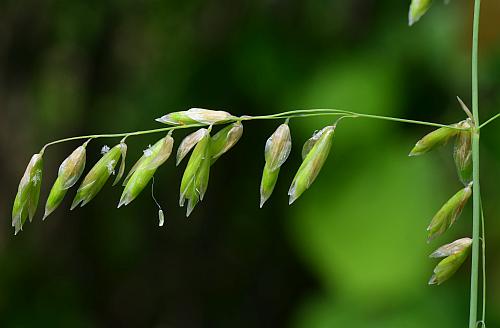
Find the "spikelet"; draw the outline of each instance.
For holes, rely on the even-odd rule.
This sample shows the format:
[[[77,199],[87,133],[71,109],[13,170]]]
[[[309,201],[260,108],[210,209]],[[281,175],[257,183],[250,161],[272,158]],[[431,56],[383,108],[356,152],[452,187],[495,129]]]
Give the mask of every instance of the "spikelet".
[[[417,22],[428,10],[432,4],[432,0],[412,0],[410,6],[408,17],[408,22],[410,27],[411,26]]]
[[[432,258],[446,257],[442,260],[441,260],[435,268],[432,276],[429,281],[430,285],[436,284],[439,285],[449,279],[460,267],[464,262],[468,256],[473,241],[469,238],[463,238],[443,246],[438,249],[429,256]]]
[[[119,207],[130,204],[143,190],[152,178],[159,166],[160,166],[170,157],[172,150],[174,141],[170,132],[168,135],[161,139],[152,146],[145,150],[141,158],[136,163],[130,172],[126,179],[125,187],[122,193],[118,206]]]
[[[221,156],[229,150],[238,142],[241,137],[243,133],[243,126],[241,122],[235,122],[223,128],[211,137],[210,147],[211,159],[212,164]]]
[[[265,165],[263,171],[260,188],[260,206],[261,208],[271,195],[273,191],[279,175],[280,168],[287,159],[290,153],[292,145],[290,130],[288,124],[284,123],[279,126],[274,133],[270,136],[266,142],[264,154],[265,156]]]
[[[209,130],[201,128],[203,136],[196,145],[191,155],[183,175],[180,188],[179,206],[183,207],[186,199],[188,202],[186,216],[189,216],[196,205],[203,198],[207,188],[209,176],[209,172],[211,160],[210,151],[210,139],[211,141]]]
[[[310,187],[318,175],[328,156],[332,145],[335,126],[327,126],[320,131],[314,134],[312,138],[305,143],[312,143],[311,139],[315,140],[314,143],[308,152],[306,152],[305,157],[293,180],[288,193],[289,197],[289,204],[291,204],[306,190]]]
[[[205,136],[206,130],[207,129],[198,129],[184,138],[181,142],[179,146],[177,151],[176,162],[176,166],[178,166],[185,157],[200,140]]]
[[[88,141],[82,145],[75,149],[61,164],[58,171],[58,176],[49,194],[45,207],[44,219],[48,216],[60,205],[66,194],[68,189],[75,185],[83,173],[86,161],[86,148]]]
[[[43,171],[43,152],[41,152],[32,156],[18,187],[18,191],[15,198],[12,211],[12,225],[15,229],[15,235],[21,230],[28,216],[31,221],[35,214],[37,209],[41,186]]]
[[[469,185],[459,191],[448,200],[440,209],[435,215],[427,229],[428,231],[428,241],[444,233],[456,220],[460,215],[463,209],[466,204],[472,193],[472,187],[473,186]]]
[[[461,131],[452,127],[459,127],[462,122],[451,125],[451,127],[443,127],[437,129],[424,136],[423,138],[419,140],[409,154],[409,156],[416,156],[424,154],[431,150],[443,145],[451,138],[457,135]]]
[[[237,118],[227,112],[223,111],[213,110],[198,108],[192,108],[187,111],[173,112],[156,119],[158,122],[171,125],[178,125],[199,124],[212,125],[224,123],[228,122]]]
[[[463,130],[456,136],[453,155],[457,171],[459,178],[464,185],[468,185],[472,180],[472,152],[471,148],[472,140],[472,134],[470,130]],[[471,120],[467,119],[461,123],[461,127],[466,128],[471,128]]]
[[[95,164],[85,177],[78,190],[71,207],[72,210],[79,205],[82,207],[92,200],[97,195],[111,175],[115,174],[115,168],[122,154],[122,148],[124,144],[120,143],[104,153],[100,160]]]

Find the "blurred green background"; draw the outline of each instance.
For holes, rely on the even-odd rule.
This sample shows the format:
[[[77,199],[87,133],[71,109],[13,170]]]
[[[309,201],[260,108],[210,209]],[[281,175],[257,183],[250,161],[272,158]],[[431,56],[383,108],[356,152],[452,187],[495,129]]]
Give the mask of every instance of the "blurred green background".
[[[262,210],[258,208],[264,143],[280,121],[247,122],[241,142],[213,166],[206,199],[187,220],[177,204],[182,165],[177,169],[171,159],[157,172],[155,192],[166,213],[166,227],[158,228],[157,209],[147,190],[127,208],[116,209],[121,189],[107,185],[94,201],[84,208],[68,212],[73,190],[59,209],[43,223],[39,216],[16,237],[10,225],[11,204],[29,158],[48,141],[75,135],[118,132],[159,127],[153,119],[171,111],[197,107],[228,110],[234,114],[264,114],[299,108],[337,108],[446,123],[457,122],[465,117],[454,97],[458,95],[470,104],[470,50],[472,1],[455,0],[445,7],[439,0],[415,27],[407,27],[408,1],[373,0],[323,1],[258,0],[106,1],[4,0],[0,2],[0,188],[0,327],[281,327],[304,328],[349,327],[363,328],[462,327],[467,326],[470,262],[441,287],[430,287],[426,284],[437,261],[427,258],[432,250],[459,237],[471,235],[471,206],[447,234],[426,245],[426,228],[433,214],[460,186],[455,174],[450,145],[421,158],[407,158],[408,151],[429,128],[381,121],[345,120],[339,125],[331,155],[314,186],[289,208],[286,193],[299,163],[302,144],[316,130],[332,122],[326,117],[290,121],[294,149],[283,167],[274,195]],[[482,131],[482,184],[488,236],[488,327],[500,326],[499,200],[500,120]],[[500,109],[500,1],[484,0],[480,56],[481,111],[483,120]],[[60,162],[80,143],[73,142],[50,148],[46,153],[41,209]],[[128,167],[160,134],[129,138]],[[99,140],[89,145],[88,166],[97,160],[102,144],[112,145],[120,140]],[[177,145],[186,132],[174,133]]]

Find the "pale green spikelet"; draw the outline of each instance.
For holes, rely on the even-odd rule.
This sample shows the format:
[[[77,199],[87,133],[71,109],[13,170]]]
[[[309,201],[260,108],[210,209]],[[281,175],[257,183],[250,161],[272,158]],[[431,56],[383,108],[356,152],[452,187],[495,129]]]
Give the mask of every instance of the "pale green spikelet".
[[[460,215],[463,209],[466,204],[472,193],[472,187],[473,186],[469,185],[459,191],[448,200],[440,209],[435,215],[427,229],[428,233],[428,241],[442,234],[453,225],[453,224]]]
[[[209,130],[205,129],[201,129],[203,132],[203,136],[196,145],[191,155],[181,180],[179,205],[184,207],[185,200],[188,200],[188,204],[186,216],[189,216],[196,205],[203,198],[207,188],[208,183],[211,159],[210,152],[210,142],[211,140]]]
[[[170,113],[161,117],[155,120],[158,122],[171,125],[178,125],[199,124],[212,125],[224,123],[228,122],[237,118],[229,113],[224,111],[204,109],[200,108],[191,108],[190,110]]]
[[[241,137],[243,133],[243,124],[240,122],[235,122],[223,128],[211,137],[210,147],[211,159],[211,164],[215,163],[218,158],[228,151],[238,142]]]
[[[333,141],[333,137],[335,129],[335,126],[327,126],[320,131],[314,134],[312,138],[317,140],[306,155],[293,180],[288,193],[289,197],[289,204],[291,204],[306,190],[310,187],[316,178],[325,162],[329,154]]]
[[[410,6],[409,10],[408,19],[409,26],[411,26],[417,22],[428,10],[432,4],[432,0],[412,0]]]
[[[472,243],[472,239],[468,238],[463,238],[441,247],[430,255],[431,258],[435,258],[446,257],[442,260],[441,260],[435,268],[432,276],[429,281],[430,285],[436,284],[439,285],[447,280],[457,271],[467,258],[469,254]]]
[[[83,207],[85,205],[89,202],[97,195],[109,178],[109,177],[115,173],[115,168],[121,156],[123,144],[120,143],[112,148],[107,147],[103,147],[103,156],[92,168],[85,177],[78,190],[71,207],[72,210],[79,205]]]
[[[453,155],[457,171],[459,178],[464,185],[468,185],[472,180],[472,132],[469,130],[463,130],[456,136]],[[461,123],[461,127],[466,128],[470,128],[472,125],[470,118]]]
[[[472,244],[472,239],[466,237],[454,241],[454,242],[441,246],[430,255],[428,256],[431,258],[440,258],[449,256],[459,252],[468,247]]]
[[[152,146],[146,149],[140,159],[136,163],[127,177],[125,187],[122,193],[118,206],[119,207],[130,204],[143,190],[155,174],[157,169],[169,158],[172,151],[174,141],[170,132],[168,135],[161,139]]]
[[[445,144],[451,138],[457,135],[461,131],[457,129],[445,127],[441,127],[431,132],[418,141],[414,147],[409,154],[409,156],[416,156],[421,155],[440,146]],[[459,123],[451,125],[453,127],[459,127]]]
[[[61,164],[58,171],[58,176],[49,194],[45,207],[44,219],[48,216],[60,205],[66,194],[68,189],[72,187],[79,179],[83,173],[86,161],[86,148],[88,141],[87,142],[75,149]]]
[[[27,217],[31,221],[37,210],[43,172],[43,152],[41,152],[32,156],[30,161],[19,184],[17,193],[14,202],[12,210],[12,225],[15,229],[15,235],[22,229]]]
[[[181,142],[178,148],[176,158],[176,166],[178,166],[185,157],[192,149],[205,135],[206,131],[205,130],[207,129],[199,129],[186,136]]]
[[[265,165],[263,171],[260,188],[260,207],[262,207],[272,194],[279,175],[280,168],[287,159],[290,153],[292,145],[290,130],[288,124],[284,123],[279,126],[271,136],[267,139],[264,152],[265,158]]]

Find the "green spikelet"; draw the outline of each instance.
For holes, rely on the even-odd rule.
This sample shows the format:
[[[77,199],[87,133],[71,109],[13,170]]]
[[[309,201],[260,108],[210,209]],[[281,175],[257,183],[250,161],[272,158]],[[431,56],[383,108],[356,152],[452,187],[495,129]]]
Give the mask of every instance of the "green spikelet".
[[[430,7],[432,3],[432,0],[412,0],[410,6],[408,17],[408,22],[410,27],[411,26],[421,19],[421,17],[427,12]]]
[[[15,229],[15,235],[22,229],[27,217],[31,221],[35,214],[37,209],[41,186],[43,171],[43,152],[33,155],[27,167],[18,187],[18,191],[15,198],[12,210],[12,225]]]
[[[71,211],[79,205],[83,207],[85,205],[89,202],[97,195],[109,178],[109,177],[115,173],[115,168],[121,156],[123,144],[118,144],[104,154],[100,160],[95,164],[85,177],[78,190],[71,207]]]
[[[137,162],[131,170],[125,181],[126,181],[125,186],[118,205],[118,208],[122,206],[130,204],[143,190],[152,178],[159,166],[160,166],[169,158],[172,151],[174,141],[170,132],[167,136],[161,139],[152,146],[144,151],[143,155]]]
[[[292,145],[290,130],[288,124],[284,123],[279,126],[274,133],[270,136],[266,142],[264,156],[265,154],[265,163],[262,176],[260,188],[260,206],[261,208],[271,195],[273,191],[279,175],[280,168],[287,159],[290,153]]]
[[[289,198],[289,204],[291,204],[306,190],[310,187],[318,175],[328,156],[332,145],[335,126],[328,126],[313,135],[313,136],[306,144],[311,145],[311,139],[315,140],[310,148],[309,152],[302,152],[305,157],[295,176],[288,192]]]
[[[472,193],[472,187],[473,186],[469,185],[459,191],[448,200],[440,209],[435,215],[427,229],[428,231],[428,241],[429,241],[442,234],[452,225],[460,215],[463,209],[466,204]]]
[[[472,244],[472,239],[468,238],[463,238],[441,247],[430,255],[431,258],[437,258],[446,257],[442,260],[441,260],[435,268],[432,276],[429,281],[430,285],[436,284],[439,285],[449,279],[462,265],[470,253],[470,247]]]
[[[83,173],[85,167],[86,157],[86,146],[88,141],[81,146],[74,150],[62,163],[59,168],[58,176],[49,194],[45,207],[44,219],[48,216],[60,205],[66,194],[68,189],[72,187],[76,183]]]

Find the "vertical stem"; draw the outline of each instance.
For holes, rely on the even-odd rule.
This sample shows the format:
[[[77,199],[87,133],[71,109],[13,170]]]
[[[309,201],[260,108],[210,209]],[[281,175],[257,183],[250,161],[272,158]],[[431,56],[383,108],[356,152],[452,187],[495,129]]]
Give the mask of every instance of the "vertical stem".
[[[477,324],[478,279],[479,267],[480,218],[480,194],[479,171],[479,131],[477,128],[480,124],[479,123],[478,90],[478,52],[480,9],[480,0],[474,0],[474,7],[473,31],[472,52],[472,109],[476,128],[473,128],[472,143],[473,171],[473,233],[471,278],[470,301],[470,305],[469,328],[475,328]]]

